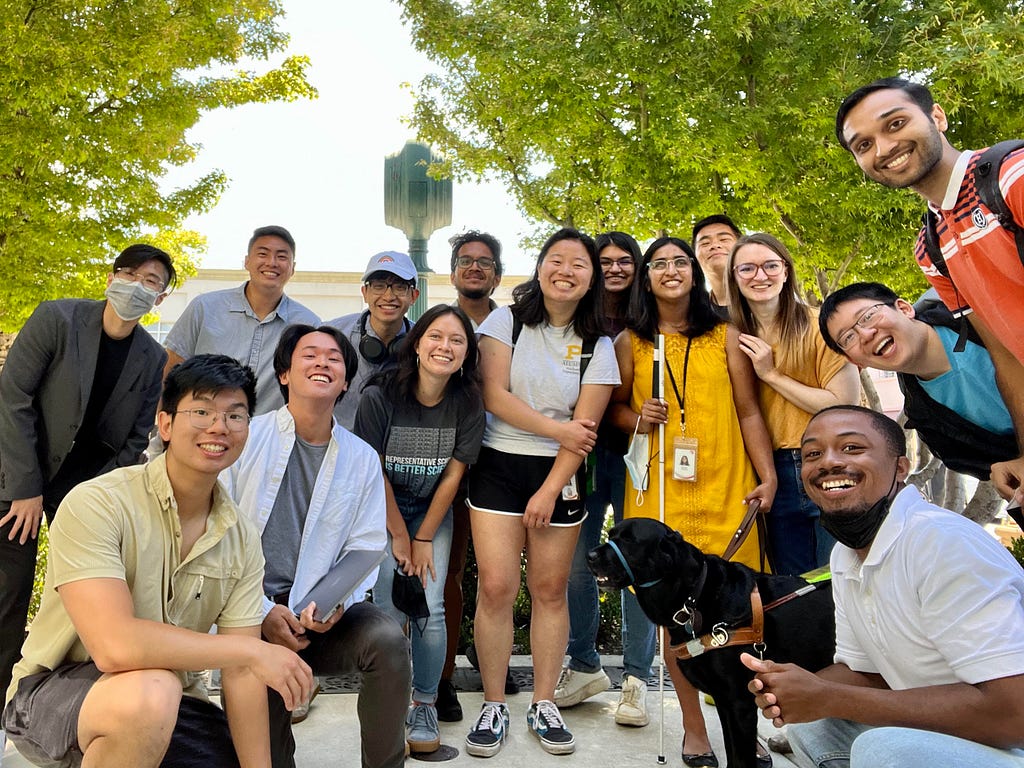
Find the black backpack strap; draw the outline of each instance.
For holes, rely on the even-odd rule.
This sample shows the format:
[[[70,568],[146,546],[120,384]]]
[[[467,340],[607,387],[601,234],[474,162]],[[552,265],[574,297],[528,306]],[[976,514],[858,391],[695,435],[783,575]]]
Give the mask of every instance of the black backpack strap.
[[[512,342],[513,351],[523,328],[523,323],[513,312],[512,319],[513,317]]]
[[[999,174],[1002,163],[1008,154],[1024,147],[1024,140],[1007,140],[998,143],[984,151],[979,158],[974,171],[976,189],[982,202],[997,218],[1004,229],[1013,234],[1020,260],[1024,265],[1024,228],[1016,221],[999,188]]]
[[[927,209],[922,218],[922,225],[925,250],[932,264],[945,278],[950,279],[949,272],[942,254],[937,231],[937,217],[931,209]]]

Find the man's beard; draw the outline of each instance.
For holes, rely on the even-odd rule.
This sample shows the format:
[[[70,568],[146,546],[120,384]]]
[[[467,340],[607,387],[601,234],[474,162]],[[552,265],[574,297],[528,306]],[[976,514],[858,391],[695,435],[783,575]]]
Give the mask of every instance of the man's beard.
[[[462,289],[459,294],[468,299],[476,300],[488,297],[491,293],[487,290],[483,289]]]
[[[876,181],[889,188],[898,189],[913,188],[919,185],[924,179],[930,175],[940,162],[943,154],[943,145],[941,135],[933,126],[925,144],[918,141],[916,151],[921,161],[920,171],[913,177],[908,180],[895,181],[884,177],[875,177]]]

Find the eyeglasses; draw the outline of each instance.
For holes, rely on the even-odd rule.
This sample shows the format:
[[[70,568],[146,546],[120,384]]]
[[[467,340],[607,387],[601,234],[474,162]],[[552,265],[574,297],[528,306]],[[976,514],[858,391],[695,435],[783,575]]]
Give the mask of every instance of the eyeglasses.
[[[739,264],[733,267],[734,273],[739,277],[745,279],[750,279],[754,278],[759,270],[764,272],[767,277],[775,277],[781,274],[785,271],[785,262],[781,260],[768,260],[761,264],[747,263]]]
[[[837,345],[844,351],[858,339],[857,328],[868,329],[873,328],[883,315],[881,309],[890,305],[883,303],[878,303],[869,307],[858,317],[853,326],[837,335],[836,340]]]
[[[600,258],[600,265],[602,270],[608,270],[616,266],[621,270],[625,271],[633,268],[634,264],[633,258],[628,256],[616,259],[606,258]]]
[[[652,272],[662,272],[667,270],[670,263],[674,266],[677,271],[682,271],[691,268],[692,262],[689,257],[684,256],[671,259],[655,259],[648,263],[648,269]]]
[[[205,408],[179,409],[175,414],[188,413],[191,425],[195,428],[205,430],[213,426],[219,416],[223,417],[226,426],[229,431],[238,432],[243,431],[248,426],[250,419],[249,414],[243,411],[218,411]]]
[[[140,282],[147,288],[157,293],[161,293],[165,290],[166,286],[164,279],[157,275],[152,273],[137,273],[134,269],[128,268],[119,268],[114,271],[115,275],[124,280],[135,282]]]
[[[488,257],[480,257],[460,256],[456,258],[456,263],[459,268],[468,268],[474,265],[478,266],[482,270],[489,271],[495,268],[495,259]]]
[[[378,294],[384,294],[390,288],[395,297],[402,298],[408,295],[412,287],[409,283],[397,281],[393,282],[380,279],[366,281],[365,285],[371,293]]]

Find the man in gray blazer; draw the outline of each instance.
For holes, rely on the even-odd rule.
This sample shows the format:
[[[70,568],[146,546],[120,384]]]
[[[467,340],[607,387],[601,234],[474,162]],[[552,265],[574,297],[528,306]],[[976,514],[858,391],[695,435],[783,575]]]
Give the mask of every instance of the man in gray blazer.
[[[139,463],[153,425],[167,353],[139,324],[139,320],[163,299],[177,277],[168,254],[150,245],[134,244],[119,254],[107,279],[106,300],[65,299],[40,303],[16,338],[0,375],[0,690],[6,690],[22,644],[34,574],[38,531],[44,512],[50,522],[64,495],[74,486],[114,468]]]

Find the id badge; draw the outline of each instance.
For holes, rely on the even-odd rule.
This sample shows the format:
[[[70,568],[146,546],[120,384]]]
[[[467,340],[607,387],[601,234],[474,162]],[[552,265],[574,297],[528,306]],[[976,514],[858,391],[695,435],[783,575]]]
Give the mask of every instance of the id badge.
[[[575,501],[580,499],[579,495],[576,475],[574,474],[570,479],[568,483],[563,487],[561,496],[564,501]]]
[[[696,478],[697,455],[698,443],[697,438],[681,437],[675,437],[673,444],[673,478],[677,480],[694,482]]]

